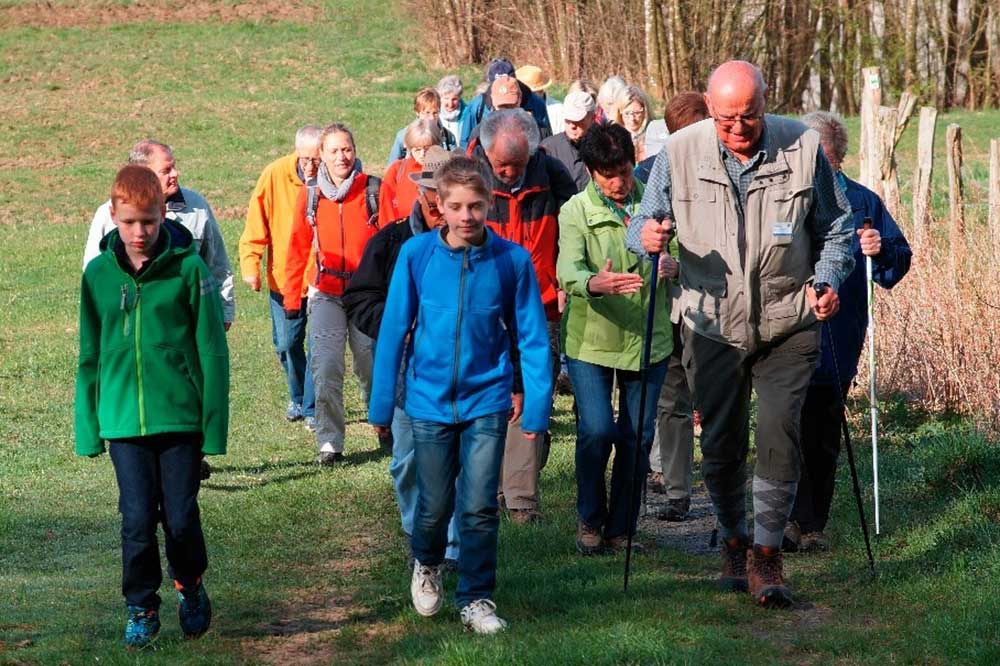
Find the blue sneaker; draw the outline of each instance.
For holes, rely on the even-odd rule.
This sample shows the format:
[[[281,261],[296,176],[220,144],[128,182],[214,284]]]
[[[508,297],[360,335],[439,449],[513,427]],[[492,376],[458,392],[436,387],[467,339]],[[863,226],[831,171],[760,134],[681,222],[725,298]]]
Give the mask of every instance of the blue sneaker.
[[[212,616],[211,604],[203,584],[199,582],[194,589],[178,589],[178,616],[182,630],[187,638],[197,638],[206,632],[209,628]]]
[[[286,420],[290,422],[295,422],[303,419],[302,406],[290,401],[286,409]]]
[[[127,605],[128,618],[125,629],[124,644],[130,648],[143,648],[149,645],[157,634],[161,626],[157,610],[144,608],[140,606]]]

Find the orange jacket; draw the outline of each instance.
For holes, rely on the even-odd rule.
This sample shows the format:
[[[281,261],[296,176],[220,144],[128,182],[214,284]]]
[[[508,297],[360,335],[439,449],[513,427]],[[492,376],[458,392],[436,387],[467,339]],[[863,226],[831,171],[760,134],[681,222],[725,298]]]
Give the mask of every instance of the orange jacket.
[[[245,278],[260,277],[263,256],[266,250],[268,255],[267,270],[267,282],[271,291],[283,293],[285,287],[287,250],[292,227],[296,201],[303,184],[297,172],[297,155],[293,153],[277,159],[265,167],[258,180],[249,203],[245,227],[239,241],[239,257],[241,274]],[[301,296],[306,295],[307,285],[304,280],[300,280]],[[313,257],[309,255],[308,268],[312,267]]]
[[[375,223],[369,225],[365,192],[368,175],[361,173],[356,176],[343,202],[336,202],[319,195],[316,218],[322,267],[330,272],[320,272],[314,265],[310,270],[309,283],[325,293],[336,296],[341,295],[360,260],[366,244],[379,228]],[[290,285],[301,279],[313,253],[313,231],[306,217],[307,197],[307,188],[301,188],[297,199],[286,261],[286,289],[282,291],[285,308],[291,310],[299,309],[302,295]]]
[[[408,176],[413,173],[420,173],[423,169],[412,157],[411,155],[401,160],[397,160],[390,165],[383,176],[379,199],[379,225],[383,226],[388,223],[409,216],[418,197],[418,187]]]

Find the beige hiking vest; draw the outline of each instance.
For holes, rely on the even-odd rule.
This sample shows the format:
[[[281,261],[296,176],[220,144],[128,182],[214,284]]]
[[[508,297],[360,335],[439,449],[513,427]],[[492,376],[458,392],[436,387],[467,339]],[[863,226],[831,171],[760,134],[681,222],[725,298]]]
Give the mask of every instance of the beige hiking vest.
[[[798,121],[777,116],[765,116],[768,153],[749,186],[745,211],[746,256],[745,270],[741,269],[737,237],[737,196],[722,161],[713,119],[703,120],[673,135],[667,144],[672,184],[672,204],[680,248],[680,311],[687,326],[700,335],[751,352],[763,344],[816,322],[806,298],[806,287],[813,278],[815,237],[805,224],[813,201],[813,183],[820,136]]]

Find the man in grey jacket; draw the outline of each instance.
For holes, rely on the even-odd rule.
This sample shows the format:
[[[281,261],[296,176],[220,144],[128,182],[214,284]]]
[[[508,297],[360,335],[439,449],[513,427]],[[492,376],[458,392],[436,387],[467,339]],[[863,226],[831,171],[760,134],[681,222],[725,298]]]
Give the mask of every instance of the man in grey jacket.
[[[568,94],[563,103],[563,113],[564,131],[547,138],[542,142],[541,147],[546,153],[558,160],[564,165],[573,178],[578,191],[583,191],[590,181],[590,175],[579,155],[578,143],[595,120],[596,104],[592,96],[582,91],[575,91]]]
[[[837,289],[853,268],[851,208],[821,148],[818,135],[798,121],[765,114],[767,87],[758,68],[741,60],[721,64],[711,75],[705,98],[711,117],[674,133],[655,161],[639,212],[629,226],[627,244],[639,254],[662,252],[670,235],[676,231],[680,252],[680,267],[683,362],[702,420],[702,473],[715,507],[722,543],[722,585],[726,590],[749,591],[758,605],[785,608],[793,600],[784,580],[781,547],[783,531],[795,497],[799,473],[800,412],[819,351],[819,321],[833,316],[839,307]],[[754,527],[752,543],[744,520],[751,389],[757,394],[756,459],[753,482]]]
[[[128,155],[128,163],[146,166],[158,175],[166,200],[166,218],[179,223],[190,231],[194,240],[196,250],[205,262],[219,287],[223,304],[225,328],[229,331],[235,316],[234,279],[221,231],[210,206],[201,194],[193,190],[181,187],[178,182],[179,174],[170,145],[147,139],[136,143]],[[83,262],[84,269],[89,261],[100,254],[99,244],[102,238],[115,227],[110,214],[110,200],[98,207],[93,218],[88,235]]]

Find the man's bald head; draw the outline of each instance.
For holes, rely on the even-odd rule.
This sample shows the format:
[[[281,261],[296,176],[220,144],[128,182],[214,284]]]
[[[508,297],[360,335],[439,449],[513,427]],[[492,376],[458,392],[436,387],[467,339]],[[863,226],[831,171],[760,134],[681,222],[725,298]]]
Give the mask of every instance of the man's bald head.
[[[763,115],[765,110],[767,87],[760,69],[749,62],[734,60],[722,64],[714,70],[709,78],[705,100],[715,124],[718,137],[724,146],[741,159],[748,159],[756,152],[764,127]]]

